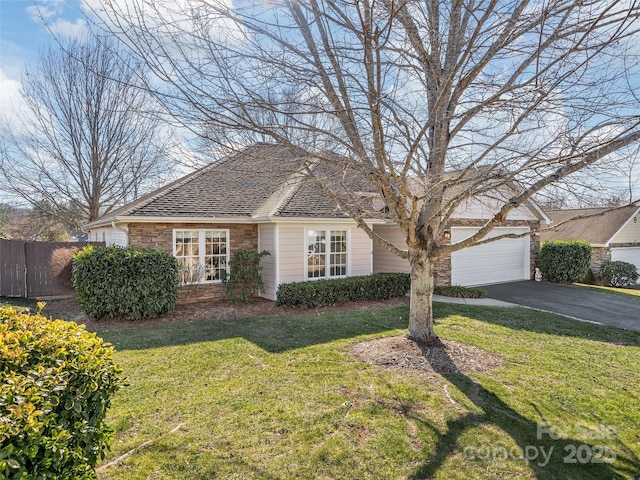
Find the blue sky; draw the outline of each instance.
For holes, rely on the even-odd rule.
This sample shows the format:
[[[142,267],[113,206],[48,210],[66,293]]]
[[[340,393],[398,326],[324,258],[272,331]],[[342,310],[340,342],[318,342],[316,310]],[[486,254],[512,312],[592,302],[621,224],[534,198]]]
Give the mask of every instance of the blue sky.
[[[20,71],[25,62],[35,60],[39,50],[53,41],[53,37],[44,24],[36,16],[38,10],[44,14],[49,25],[57,33],[73,33],[74,28],[83,26],[82,14],[80,7],[80,0],[0,0],[0,68],[8,74],[13,74]]]

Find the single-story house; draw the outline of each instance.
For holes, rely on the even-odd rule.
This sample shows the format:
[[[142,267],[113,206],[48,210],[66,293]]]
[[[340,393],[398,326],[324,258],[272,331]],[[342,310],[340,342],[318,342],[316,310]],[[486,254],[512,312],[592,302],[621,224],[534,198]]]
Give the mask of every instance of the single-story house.
[[[563,210],[546,210],[545,212],[553,221],[552,226],[561,224],[560,226],[543,232],[540,238],[544,241],[567,240],[581,239],[590,243],[592,248],[591,268],[595,276],[599,275],[600,265],[605,261],[622,261],[634,264],[640,272],[640,206],[627,206],[618,209],[604,208],[571,209]],[[586,217],[562,224],[561,223],[576,217]]]
[[[224,293],[221,283],[234,250],[246,248],[269,251],[271,255],[263,258],[264,297],[273,300],[279,284],[313,279],[363,275],[386,271],[408,271],[408,261],[398,258],[376,244],[309,178],[301,174],[301,168],[309,168],[309,159],[297,155],[287,148],[271,144],[257,144],[202,168],[90,223],[85,228],[91,241],[104,241],[109,245],[158,248],[169,252],[178,258],[184,284],[198,285],[198,298],[220,298]],[[436,269],[436,283],[471,285],[531,278],[537,260],[539,237],[524,236],[466,249],[441,260]],[[460,207],[444,240],[457,241],[469,235],[488,218],[489,206],[475,200]],[[527,204],[513,211],[503,226],[496,229],[493,234],[528,232],[547,217],[533,205]],[[361,202],[365,210],[379,212],[383,207],[371,187],[351,183],[344,187],[349,200]],[[398,246],[405,244],[397,225],[371,215],[366,224]]]

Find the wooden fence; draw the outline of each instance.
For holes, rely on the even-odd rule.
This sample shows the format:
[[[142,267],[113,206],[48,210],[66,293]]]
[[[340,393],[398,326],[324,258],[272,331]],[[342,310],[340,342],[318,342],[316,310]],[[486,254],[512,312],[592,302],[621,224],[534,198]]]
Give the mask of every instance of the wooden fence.
[[[27,297],[35,297],[65,295],[74,293],[69,286],[57,281],[53,276],[51,270],[51,258],[54,251],[61,248],[74,248],[82,249],[88,242],[27,242],[12,240],[0,239],[0,296]],[[105,245],[101,242],[89,242],[94,245]]]

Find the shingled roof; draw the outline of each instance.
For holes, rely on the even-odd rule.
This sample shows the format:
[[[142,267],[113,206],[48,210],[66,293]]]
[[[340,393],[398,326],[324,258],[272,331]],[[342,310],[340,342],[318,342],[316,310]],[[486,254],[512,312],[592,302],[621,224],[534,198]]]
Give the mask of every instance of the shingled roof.
[[[564,240],[583,239],[594,245],[607,245],[631,217],[640,210],[638,206],[629,206],[618,209],[604,208],[575,209],[563,210],[544,210],[553,222],[550,230],[542,232],[541,239],[545,241]],[[554,231],[554,226],[572,218],[586,216],[580,220],[574,220],[566,223]]]
[[[284,146],[263,143],[253,145],[191,173],[161,188],[90,223],[86,227],[96,227],[117,220],[153,218],[245,219],[249,221],[256,218],[276,217],[347,218],[346,214],[320,189],[314,180],[302,173],[306,167],[327,177],[326,167],[314,161],[312,157],[303,156]],[[345,195],[347,190],[343,187]]]

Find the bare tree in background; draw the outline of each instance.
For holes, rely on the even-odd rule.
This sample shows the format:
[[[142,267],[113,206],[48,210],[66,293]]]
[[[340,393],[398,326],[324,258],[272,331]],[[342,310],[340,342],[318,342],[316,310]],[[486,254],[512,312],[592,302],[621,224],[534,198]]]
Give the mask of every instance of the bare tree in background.
[[[326,169],[307,170],[374,240],[410,262],[412,280],[409,337],[418,341],[437,342],[432,323],[433,266],[437,259],[463,248],[485,242],[490,231],[504,222],[508,214],[548,186],[576,174],[640,139],[638,104],[631,91],[638,76],[637,50],[639,5],[635,2],[552,0],[545,1],[409,0],[286,0],[271,2],[192,1],[182,11],[177,3],[152,0],[102,0],[92,12],[99,24],[124,40],[166,86],[155,90],[157,97],[183,123],[218,135],[211,140],[230,147],[245,144],[247,133],[280,142],[346,173],[353,172],[371,181],[407,240],[408,250],[402,250],[380,238],[366,224],[367,212],[343,200],[335,182],[317,176]],[[476,196],[491,197],[493,212],[476,234],[450,245],[441,236],[451,216],[465,201]],[[326,149],[340,155],[324,155]]]
[[[0,163],[0,187],[23,198],[36,208],[46,204],[51,208],[46,213],[76,228],[145,192],[167,179],[168,163],[165,156],[166,133],[162,132],[159,118],[153,114],[153,100],[134,84],[144,76],[145,69],[131,60],[110,41],[91,37],[85,40],[67,40],[41,54],[37,64],[27,70],[23,80],[22,99],[25,107],[17,114],[19,121],[9,126],[3,140],[3,154]]]

